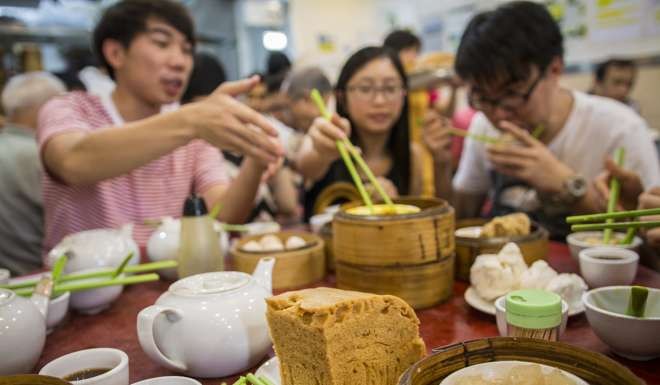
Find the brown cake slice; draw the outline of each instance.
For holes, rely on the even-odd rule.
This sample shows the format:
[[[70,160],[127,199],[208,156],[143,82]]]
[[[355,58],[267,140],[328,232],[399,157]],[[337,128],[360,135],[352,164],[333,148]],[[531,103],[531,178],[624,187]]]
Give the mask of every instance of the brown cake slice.
[[[267,299],[267,318],[276,353],[279,358],[282,385],[396,385],[399,377],[409,366],[423,357],[425,353],[425,345],[419,334],[419,321],[411,307],[400,298],[388,295],[379,295],[328,288],[316,288],[289,292]]]

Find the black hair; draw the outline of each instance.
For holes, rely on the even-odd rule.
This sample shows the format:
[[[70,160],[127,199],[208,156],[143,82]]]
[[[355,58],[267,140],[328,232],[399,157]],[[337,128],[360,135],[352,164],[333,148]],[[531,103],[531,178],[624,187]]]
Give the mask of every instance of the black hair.
[[[465,80],[472,81],[476,83],[501,86],[524,81],[528,79],[533,66],[537,67],[542,73],[556,57],[563,58],[563,40],[559,27],[544,5],[528,1],[516,1],[501,5],[494,10],[481,13],[472,18],[462,36],[456,55],[455,68],[458,75]]]
[[[636,64],[631,60],[616,58],[612,58],[600,63],[596,66],[595,73],[596,81],[600,82],[604,81],[607,73],[607,70],[611,67],[619,67],[630,68],[636,71]]]
[[[278,74],[287,73],[291,67],[291,63],[288,57],[283,52],[275,51],[269,54],[267,61],[267,66],[266,75],[274,75]]]
[[[421,49],[421,40],[416,35],[411,32],[407,30],[394,30],[388,34],[384,41],[384,46],[389,48],[393,50],[398,53],[403,50],[409,48]]]
[[[351,141],[359,146],[359,139],[356,132],[355,125],[348,111],[346,100],[347,84],[355,74],[373,60],[385,58],[391,61],[400,77],[404,88],[407,89],[407,78],[403,67],[396,53],[387,47],[376,47],[372,46],[360,49],[349,58],[342,68],[335,88],[337,96],[337,113],[349,120],[353,129],[351,133]],[[409,132],[408,113],[408,100],[404,97],[403,107],[400,115],[391,130],[386,146],[393,159],[391,172],[392,180],[401,195],[409,194],[410,188],[411,158]],[[342,166],[342,171],[348,176],[346,169]]]
[[[110,77],[114,79],[114,70],[103,55],[102,47],[105,40],[112,39],[121,43],[125,48],[129,47],[136,35],[145,30],[147,19],[153,17],[166,23],[183,34],[194,47],[195,43],[194,23],[192,18],[185,6],[171,0],[123,0],[111,6],[105,10],[93,33],[93,49],[101,65],[106,68]]]
[[[223,66],[219,60],[212,54],[204,52],[198,52],[194,58],[194,66],[188,84],[187,88],[182,97],[181,103],[188,103],[192,101],[197,97],[210,95],[221,83],[226,82],[226,74]]]

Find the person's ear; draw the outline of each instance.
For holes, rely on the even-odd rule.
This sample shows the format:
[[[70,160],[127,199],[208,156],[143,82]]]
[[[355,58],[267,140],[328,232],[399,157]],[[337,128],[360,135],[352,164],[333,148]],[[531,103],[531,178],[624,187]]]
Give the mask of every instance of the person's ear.
[[[119,41],[112,39],[106,39],[103,43],[102,48],[102,52],[105,59],[115,72],[123,67],[126,59],[126,49]]]
[[[547,70],[547,75],[559,78],[563,73],[564,71],[564,62],[562,58],[560,57],[555,57],[550,63]]]

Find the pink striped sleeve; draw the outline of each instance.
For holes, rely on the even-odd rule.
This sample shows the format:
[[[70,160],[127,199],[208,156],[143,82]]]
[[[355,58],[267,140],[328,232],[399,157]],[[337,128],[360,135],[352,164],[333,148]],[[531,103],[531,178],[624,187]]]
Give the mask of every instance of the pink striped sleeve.
[[[224,164],[225,161],[220,150],[202,141],[197,141],[192,145],[195,158],[194,183],[196,192],[200,194],[217,185],[229,184],[230,180],[226,167]]]
[[[53,98],[40,109],[38,117],[37,141],[41,152],[45,144],[54,136],[65,132],[74,131],[80,131],[87,132],[91,130],[91,127],[84,115],[84,107],[79,103],[84,102],[84,98],[81,98],[75,93]]]

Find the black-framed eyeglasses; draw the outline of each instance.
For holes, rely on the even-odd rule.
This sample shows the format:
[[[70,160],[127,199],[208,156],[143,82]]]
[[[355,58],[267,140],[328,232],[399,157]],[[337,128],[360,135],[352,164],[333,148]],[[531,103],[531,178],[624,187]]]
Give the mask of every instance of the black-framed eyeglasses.
[[[402,85],[395,84],[387,85],[387,84],[379,87],[374,85],[366,84],[364,85],[356,85],[347,87],[347,91],[352,93],[359,99],[363,101],[373,101],[376,97],[378,93],[381,93],[386,101],[393,101],[405,95],[406,91]]]
[[[528,101],[538,84],[544,77],[543,70],[531,85],[527,91],[523,93],[521,93],[514,91],[510,91],[498,98],[489,98],[478,93],[471,89],[468,94],[468,103],[473,109],[481,111],[487,111],[499,108],[509,111],[515,111],[524,106]]]

